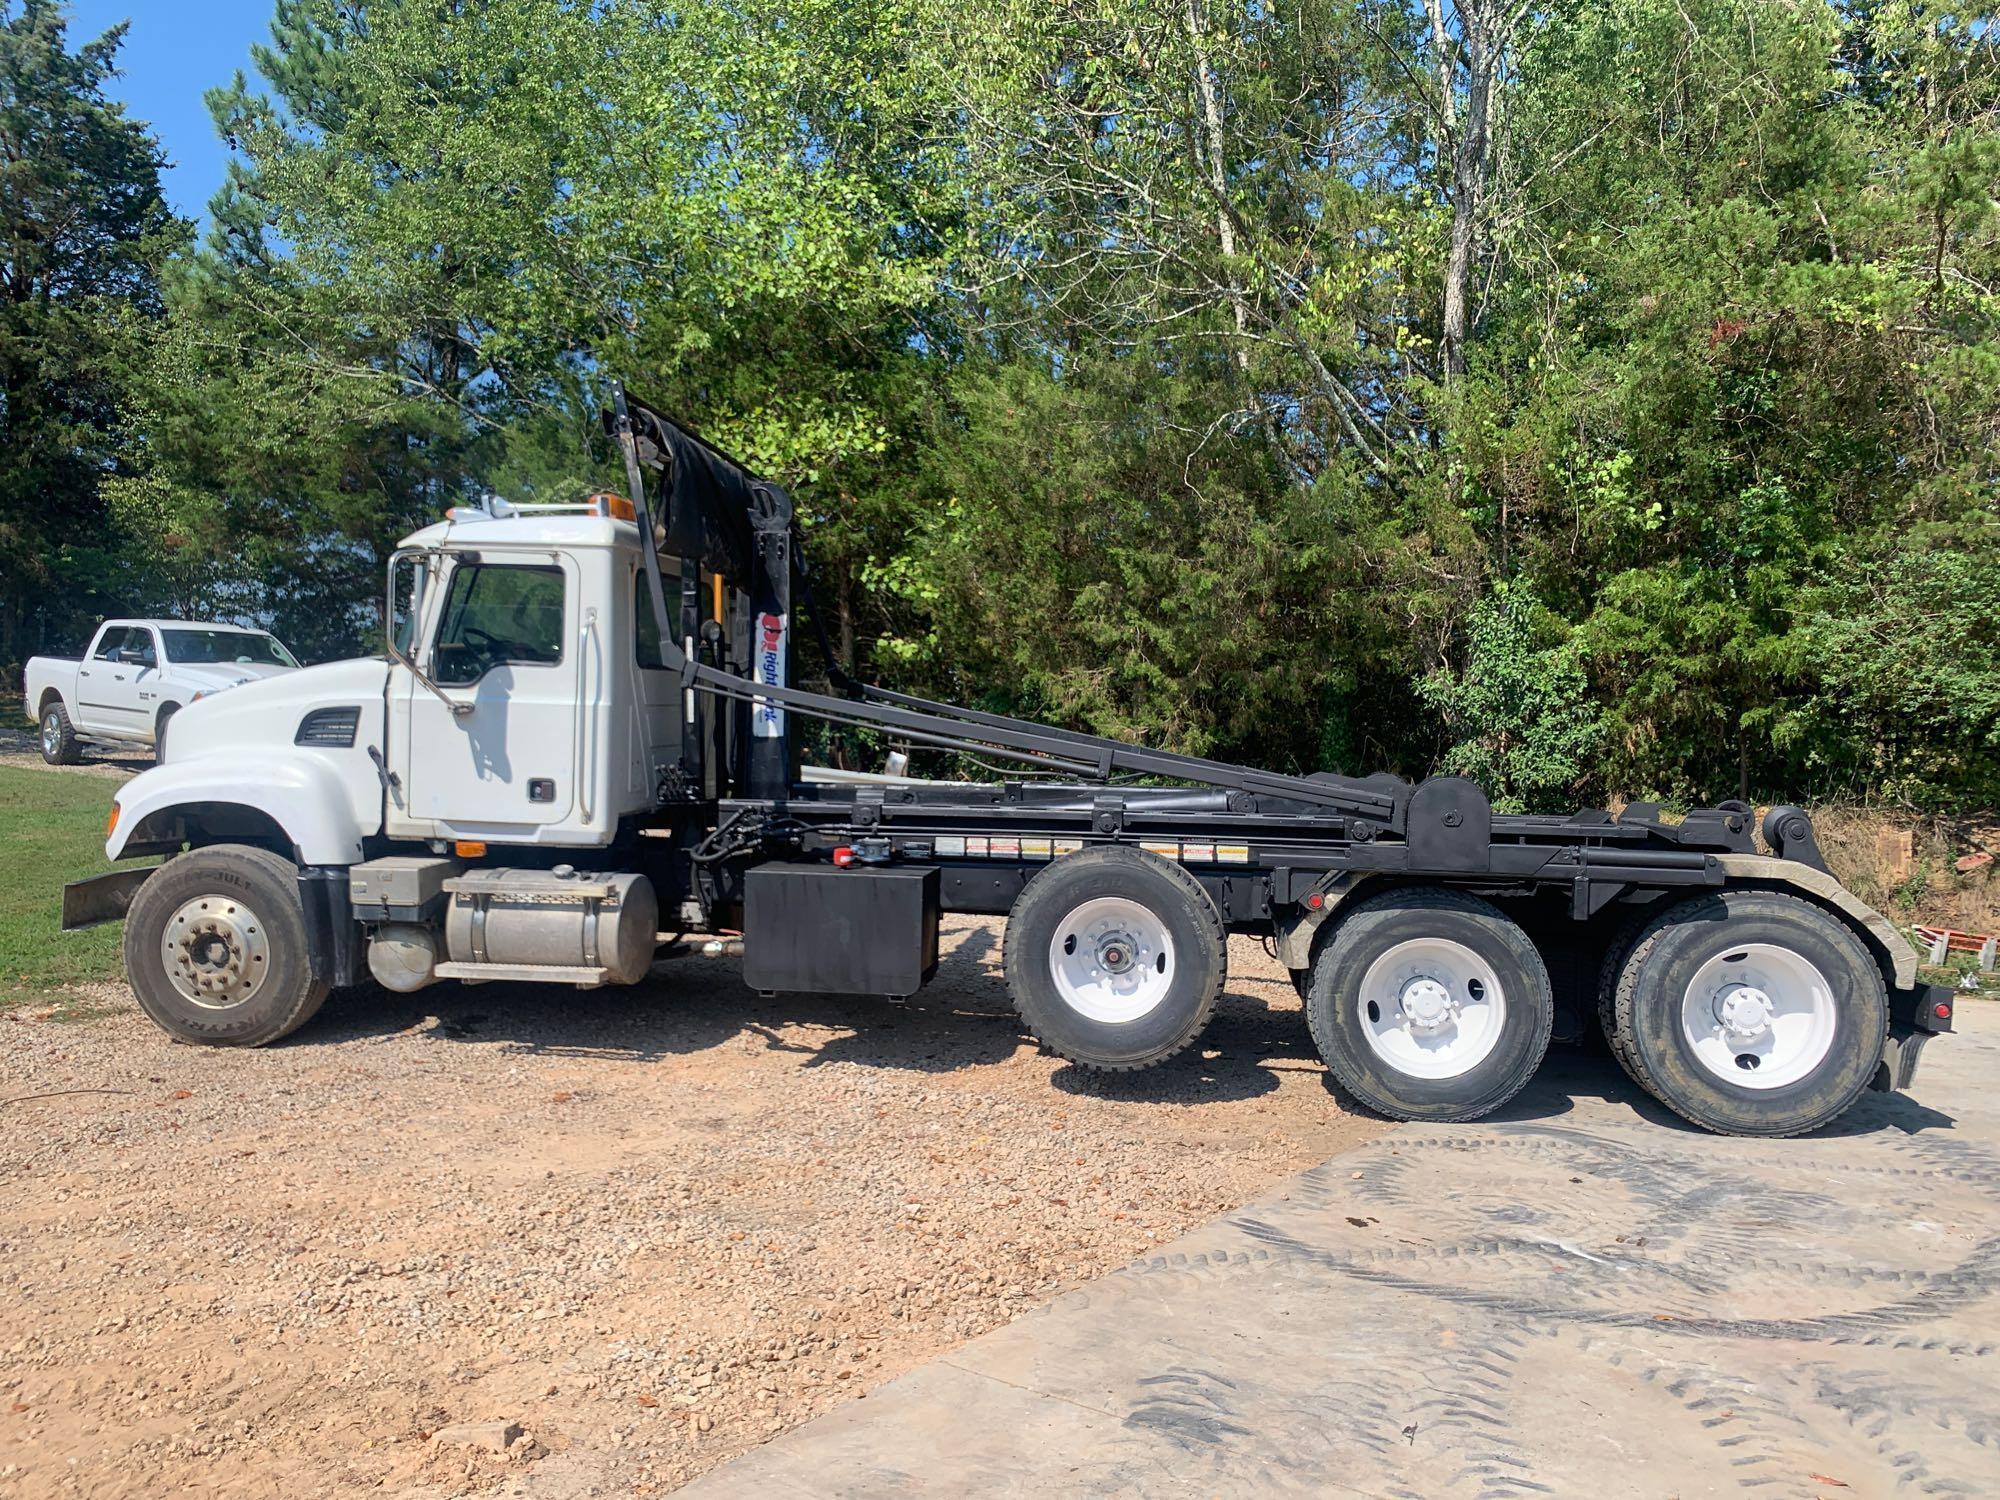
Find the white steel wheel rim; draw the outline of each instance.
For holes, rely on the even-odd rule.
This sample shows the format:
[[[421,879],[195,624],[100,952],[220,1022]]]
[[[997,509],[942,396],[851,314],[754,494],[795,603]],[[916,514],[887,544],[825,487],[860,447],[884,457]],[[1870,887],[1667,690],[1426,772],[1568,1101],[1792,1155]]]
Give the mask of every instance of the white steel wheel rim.
[[[1151,1014],[1170,993],[1177,967],[1173,939],[1164,921],[1144,903],[1122,897],[1097,897],[1075,906],[1057,925],[1048,950],[1049,973],[1059,996],[1066,1005],[1089,1020],[1112,1024],[1130,1023]]]
[[[1504,990],[1492,966],[1474,948],[1444,937],[1425,937],[1400,942],[1380,954],[1365,971],[1356,1000],[1356,1014],[1369,1049],[1382,1061],[1406,1076],[1435,1080],[1461,1077],[1492,1055],[1504,1031],[1508,1006]]]
[[[1682,1035],[1703,1069],[1735,1087],[1768,1091],[1800,1081],[1820,1066],[1831,1050],[1839,1026],[1835,991],[1820,970],[1796,950],[1771,944],[1735,944],[1713,955],[1699,968],[1685,990],[1681,1008]]]
[[[53,710],[44,716],[42,727],[42,743],[45,754],[51,757],[57,753],[61,744],[61,731],[57,714]]]
[[[270,949],[265,925],[249,907],[236,898],[211,893],[188,900],[168,919],[162,937],[162,958],[166,974],[179,995],[203,1009],[226,1010],[251,1000],[269,979]]]

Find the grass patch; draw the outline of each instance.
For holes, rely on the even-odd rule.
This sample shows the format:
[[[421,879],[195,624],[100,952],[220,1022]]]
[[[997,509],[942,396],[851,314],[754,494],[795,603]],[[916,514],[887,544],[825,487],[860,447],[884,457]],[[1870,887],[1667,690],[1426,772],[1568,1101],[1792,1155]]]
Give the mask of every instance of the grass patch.
[[[120,976],[122,923],[72,933],[60,931],[62,884],[111,869],[103,854],[104,826],[117,784],[99,777],[0,766],[0,1008],[51,998],[68,985]]]

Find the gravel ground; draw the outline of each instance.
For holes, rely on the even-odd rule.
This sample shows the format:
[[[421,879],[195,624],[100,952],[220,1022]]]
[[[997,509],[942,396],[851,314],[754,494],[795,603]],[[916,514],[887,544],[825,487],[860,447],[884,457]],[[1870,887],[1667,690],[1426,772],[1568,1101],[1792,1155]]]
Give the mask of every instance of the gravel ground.
[[[0,1023],[0,1495],[654,1495],[1234,1206],[1278,1178],[1386,1128],[1345,1111],[1326,1088],[1287,979],[1253,942],[1234,941],[1229,992],[1202,1047],[1153,1071],[1101,1080],[1037,1053],[1015,1026],[998,972],[999,924],[954,919],[939,980],[909,1007],[808,996],[758,1000],[723,961],[685,959],[645,991],[439,987],[405,998],[374,990],[338,997],[289,1044],[247,1054],[172,1046],[107,986],[112,1017],[67,1025],[27,1011]]]
[[[152,766],[154,762],[151,752],[141,747],[117,750],[105,747],[87,746],[82,749],[82,761],[66,770],[122,781]],[[40,752],[37,727],[15,719],[11,712],[0,713],[0,765],[49,769]]]

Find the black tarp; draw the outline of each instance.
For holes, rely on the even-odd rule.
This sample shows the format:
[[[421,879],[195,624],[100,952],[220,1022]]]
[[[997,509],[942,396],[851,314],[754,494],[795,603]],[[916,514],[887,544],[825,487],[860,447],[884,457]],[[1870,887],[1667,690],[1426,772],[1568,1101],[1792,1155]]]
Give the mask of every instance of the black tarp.
[[[642,465],[648,470],[648,499],[657,526],[664,532],[662,554],[697,560],[704,569],[738,580],[748,580],[756,567],[755,532],[789,531],[792,518],[791,500],[783,488],[762,478],[656,409],[627,394],[626,403]],[[607,412],[607,426],[615,419]]]

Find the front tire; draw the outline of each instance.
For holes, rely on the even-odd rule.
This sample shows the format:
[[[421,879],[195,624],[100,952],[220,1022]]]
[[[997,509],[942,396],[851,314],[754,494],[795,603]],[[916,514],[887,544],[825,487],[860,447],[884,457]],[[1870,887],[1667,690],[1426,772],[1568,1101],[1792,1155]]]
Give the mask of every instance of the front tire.
[[[214,845],[172,858],[140,888],[127,915],[123,953],[132,988],[144,1013],[176,1040],[217,1046],[256,1046],[275,1041],[301,1026],[317,1011],[329,988],[312,977],[296,867],[278,855],[247,845]]]
[[[1530,1081],[1548,1048],[1555,1013],[1547,966],[1527,934],[1492,904],[1461,891],[1419,887],[1393,890],[1364,902],[1339,919],[1317,946],[1305,1004],[1314,1042],[1339,1089],[1372,1110],[1395,1119],[1447,1122],[1474,1120],[1500,1107]]]
[[[1067,856],[1039,872],[1025,886],[1004,928],[1004,967],[1019,1015],[1037,1041],[1072,1062],[1101,1071],[1131,1071],[1157,1064],[1183,1050],[1205,1027],[1219,998],[1226,970],[1226,934],[1214,904],[1198,881],[1179,865],[1142,850],[1102,846]]]
[[[75,765],[81,758],[81,746],[62,700],[55,699],[43,711],[40,723],[40,748],[45,763],[54,766]]]
[[[1719,1134],[1789,1136],[1825,1125],[1847,1109],[1872,1079],[1884,1053],[1888,1017],[1886,988],[1880,969],[1855,934],[1833,915],[1807,902],[1773,892],[1742,890],[1717,893],[1677,904],[1647,926],[1625,960],[1614,991],[1607,1030],[1614,1053],[1633,1079],[1681,1117]]]

